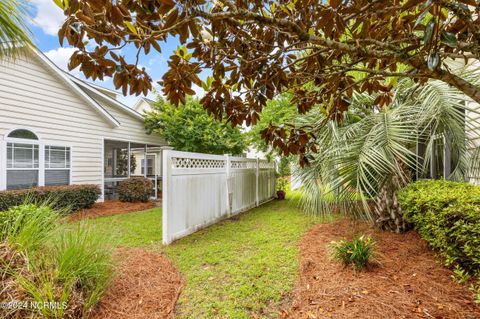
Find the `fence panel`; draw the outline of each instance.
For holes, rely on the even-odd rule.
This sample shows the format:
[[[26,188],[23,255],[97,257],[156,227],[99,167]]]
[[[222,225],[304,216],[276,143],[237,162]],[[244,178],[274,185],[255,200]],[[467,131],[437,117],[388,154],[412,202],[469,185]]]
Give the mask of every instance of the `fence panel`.
[[[274,198],[275,176],[274,164],[254,159],[183,152],[168,150],[163,152],[163,209],[163,244],[168,244],[175,240],[185,236],[225,218],[249,209]]]
[[[275,196],[275,179],[276,181],[275,172],[275,167],[273,162],[269,162],[265,160],[261,160],[259,163],[259,191],[258,189],[259,197],[259,203],[262,203],[270,199]]]
[[[248,209],[256,206],[256,172],[257,160],[244,158],[233,157],[229,159],[230,166],[229,175],[229,193],[231,205],[231,213],[233,214],[244,211]]]

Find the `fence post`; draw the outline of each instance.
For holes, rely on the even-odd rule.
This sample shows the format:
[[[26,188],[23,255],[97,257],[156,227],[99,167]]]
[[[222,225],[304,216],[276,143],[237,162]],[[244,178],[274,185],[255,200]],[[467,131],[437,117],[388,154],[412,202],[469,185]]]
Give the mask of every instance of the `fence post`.
[[[227,199],[226,197],[227,209],[227,215],[231,215],[232,211],[232,203],[231,186],[230,188],[231,180],[230,182],[231,176],[230,168],[231,164],[230,156],[227,154],[225,154],[226,160],[226,190]]]
[[[259,159],[257,156],[256,161],[256,207],[260,206],[259,205]]]
[[[276,180],[277,166],[277,162],[275,161],[273,161],[273,172],[271,173],[272,175],[273,183],[272,198],[275,198],[276,194]]]
[[[168,211],[169,201],[169,187],[171,175],[171,158],[169,150],[163,150],[162,153],[162,197],[162,237],[163,244],[167,245],[170,244],[170,233],[168,227],[168,215],[170,212]]]

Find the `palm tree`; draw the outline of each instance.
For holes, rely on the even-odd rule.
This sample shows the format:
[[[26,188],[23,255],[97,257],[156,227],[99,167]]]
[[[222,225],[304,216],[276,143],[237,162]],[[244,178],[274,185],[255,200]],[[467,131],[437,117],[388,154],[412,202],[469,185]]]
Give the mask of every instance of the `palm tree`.
[[[30,19],[26,10],[26,3],[22,0],[0,0],[0,57],[7,56],[12,56],[23,46],[33,44],[30,37],[31,33],[27,25],[27,21]]]
[[[476,147],[470,143],[472,136],[466,137],[467,132],[477,133],[465,119],[466,100],[462,93],[440,81],[430,81],[422,86],[414,84],[410,81],[402,81],[397,87],[393,101],[389,107],[368,112],[363,111],[372,108],[376,97],[358,93],[354,98],[352,112],[347,114],[346,121],[340,124],[330,121],[320,127],[318,135],[318,153],[313,155],[314,159],[310,166],[303,169],[297,168],[294,173],[303,184],[304,197],[302,203],[303,208],[310,212],[323,214],[338,210],[345,212],[361,213],[382,228],[399,232],[407,230],[409,226],[404,220],[396,195],[397,191],[411,180],[413,171],[424,175],[432,159],[433,150],[440,136],[446,142],[455,161],[449,179],[463,180],[470,175],[474,162],[478,161],[478,156],[473,156],[471,151]],[[308,118],[298,120],[312,123],[312,119],[321,123],[326,123],[322,115],[310,114]],[[418,154],[415,149],[420,141],[425,147],[425,154]],[[478,79],[478,72],[472,72],[471,80]]]

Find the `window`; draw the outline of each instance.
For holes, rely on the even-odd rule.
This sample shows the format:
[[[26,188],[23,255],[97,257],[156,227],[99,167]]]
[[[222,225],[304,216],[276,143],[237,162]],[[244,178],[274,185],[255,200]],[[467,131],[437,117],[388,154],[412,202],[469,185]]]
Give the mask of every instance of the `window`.
[[[70,184],[71,158],[71,148],[62,146],[51,146],[41,143],[37,135],[29,130],[21,129],[16,129],[8,134],[7,138],[6,189],[21,189],[39,186],[43,186],[66,185]]]
[[[32,132],[28,130],[22,129],[18,129],[13,131],[7,136],[10,138],[29,139],[34,140],[38,140],[38,137]]]
[[[27,188],[35,186],[38,186],[39,168],[39,146],[35,144],[13,143],[7,143],[7,189],[14,189]]]
[[[154,164],[155,156],[153,155],[147,155],[147,176],[155,175],[154,174]],[[145,161],[143,158],[141,161],[141,174],[144,175],[145,173]]]
[[[47,186],[70,185],[70,147],[49,146],[45,146],[45,185]]]

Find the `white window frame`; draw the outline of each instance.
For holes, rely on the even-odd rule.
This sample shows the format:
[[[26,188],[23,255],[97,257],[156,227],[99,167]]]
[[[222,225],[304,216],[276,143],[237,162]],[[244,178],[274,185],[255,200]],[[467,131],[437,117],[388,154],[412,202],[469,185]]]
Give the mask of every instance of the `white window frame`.
[[[38,187],[45,186],[45,146],[56,147],[65,147],[70,149],[69,185],[72,185],[73,159],[74,150],[72,145],[66,144],[59,144],[56,142],[51,142],[47,140],[43,140],[39,134],[35,130],[28,127],[16,127],[5,133],[2,141],[0,141],[0,190],[7,190],[7,143],[32,144],[39,145],[39,152],[38,181]],[[37,140],[30,139],[12,138],[8,137],[9,134],[14,131],[20,129],[29,130],[37,136]],[[29,167],[25,170],[31,170]],[[20,168],[15,170],[21,170]]]
[[[36,170],[38,173],[38,186],[42,186],[43,181],[42,178],[43,173],[42,168],[43,159],[42,146],[40,143],[40,137],[35,131],[28,128],[16,128],[7,132],[4,139],[5,140],[2,146],[3,160],[2,179],[1,186],[2,190],[6,190],[8,185],[7,184],[7,175],[9,170]],[[8,168],[7,162],[8,160],[7,153],[8,145],[9,143],[16,144],[38,145],[39,158],[38,167],[36,168]],[[36,140],[32,139],[12,138],[7,136],[14,131],[19,129],[23,129],[28,130],[35,134],[37,138]]]
[[[47,162],[44,156],[44,170],[43,174],[44,178],[42,187],[43,186],[45,185],[45,172],[48,170],[52,171],[56,170],[60,170],[63,171],[68,170],[69,172],[69,183],[66,185],[71,185],[72,183],[72,147],[67,145],[59,145],[52,143],[43,143],[44,152],[43,154],[45,157],[45,152],[47,149],[47,147],[51,148],[52,147],[64,148],[69,150],[69,154],[68,167],[60,168],[54,168],[48,167],[47,169]],[[51,153],[49,156],[49,163],[51,158],[51,157]],[[65,154],[65,156],[65,162],[67,158]]]
[[[149,176],[156,175],[156,167],[157,155],[154,153],[147,153],[144,159],[141,160],[141,175],[145,176]],[[153,157],[152,170],[152,172],[153,174],[148,175],[148,159],[149,157]],[[146,161],[146,166],[145,164]],[[146,172],[145,170],[146,168]]]

